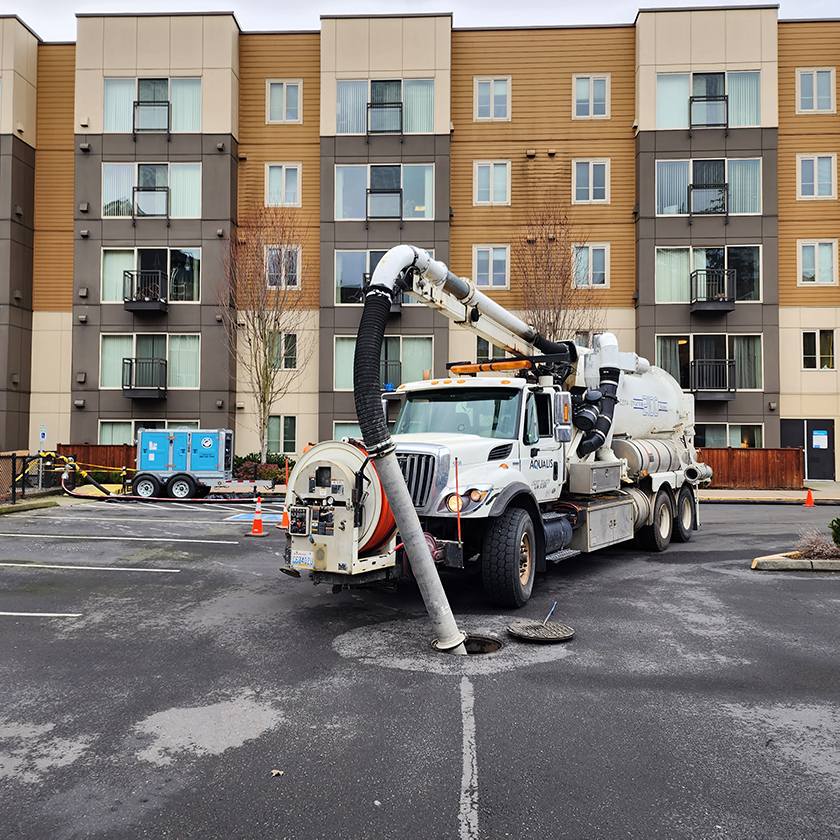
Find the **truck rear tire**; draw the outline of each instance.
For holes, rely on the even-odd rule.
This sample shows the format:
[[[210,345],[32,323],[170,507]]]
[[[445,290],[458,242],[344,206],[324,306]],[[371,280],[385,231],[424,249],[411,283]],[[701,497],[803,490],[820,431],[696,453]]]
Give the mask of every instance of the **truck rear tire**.
[[[482,555],[482,574],[484,589],[494,604],[505,607],[522,607],[529,599],[532,593],[536,566],[536,555],[537,547],[534,525],[528,512],[520,508],[509,508],[498,518],[491,522],[485,537]]]
[[[191,476],[184,474],[179,474],[172,477],[169,481],[166,488],[166,493],[170,498],[181,499],[188,499],[194,497],[196,490],[196,484],[194,480]]]
[[[670,543],[674,527],[674,514],[670,496],[663,486],[656,494],[653,509],[653,520],[651,524],[643,526],[639,531],[639,540],[644,550],[659,552],[665,551]]]
[[[676,515],[674,521],[673,539],[678,542],[685,543],[691,539],[695,524],[696,512],[694,495],[691,488],[688,484],[683,484],[678,494]]]
[[[144,498],[150,498],[159,497],[161,490],[161,486],[159,481],[154,475],[141,473],[134,476],[132,483],[132,494]]]

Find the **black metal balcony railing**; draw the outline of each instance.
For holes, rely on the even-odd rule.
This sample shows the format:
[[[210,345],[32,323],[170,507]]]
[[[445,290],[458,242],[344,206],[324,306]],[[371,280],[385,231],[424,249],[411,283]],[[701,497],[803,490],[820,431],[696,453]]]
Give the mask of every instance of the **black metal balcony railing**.
[[[156,358],[123,358],[122,385],[123,395],[130,398],[161,398],[166,396],[167,388],[167,360]]]
[[[692,215],[724,215],[727,225],[729,220],[728,184],[724,183],[707,184],[700,183],[696,184],[689,184],[688,189],[689,224],[692,224]]]
[[[402,142],[403,130],[403,107],[402,102],[384,102],[380,103],[367,103],[367,134],[399,134]]]
[[[167,274],[159,270],[127,270],[123,272],[124,285],[124,308],[128,311],[159,311],[166,312],[168,308]]]
[[[734,399],[736,390],[736,372],[734,359],[702,359],[691,361],[690,366],[690,389],[698,399],[727,400]]]
[[[397,360],[380,360],[380,378],[383,390],[392,391],[396,389],[401,383],[401,361]]]
[[[367,206],[366,227],[371,220],[399,220],[402,228],[403,189],[387,188],[367,189]]]
[[[133,116],[133,135],[136,140],[136,133],[153,132],[166,132],[169,139],[171,124],[171,106],[169,101],[134,101]]]
[[[691,311],[732,311],[735,307],[736,269],[697,269],[690,274],[690,303]]]
[[[138,217],[159,218],[165,218],[168,226],[169,219],[170,192],[169,187],[154,186],[156,187],[134,186],[133,191],[133,207],[132,224]]]
[[[690,122],[689,137],[695,128],[724,128],[728,136],[728,95],[716,95],[714,96],[690,96],[689,101]]]

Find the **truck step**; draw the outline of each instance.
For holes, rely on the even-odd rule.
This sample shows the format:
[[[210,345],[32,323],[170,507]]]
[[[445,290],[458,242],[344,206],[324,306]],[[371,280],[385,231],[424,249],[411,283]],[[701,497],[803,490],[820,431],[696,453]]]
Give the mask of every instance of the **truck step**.
[[[577,550],[567,549],[562,549],[546,556],[546,562],[558,563],[564,560],[570,559],[580,554],[581,552]]]

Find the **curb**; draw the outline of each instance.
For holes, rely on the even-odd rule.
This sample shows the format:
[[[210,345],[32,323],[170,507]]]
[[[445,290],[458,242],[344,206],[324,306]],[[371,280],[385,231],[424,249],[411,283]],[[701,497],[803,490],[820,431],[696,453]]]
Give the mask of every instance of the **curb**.
[[[739,497],[735,498],[713,498],[700,496],[700,502],[704,504],[740,504],[744,505],[757,504],[776,504],[805,506],[801,500],[792,499],[776,498]],[[840,505],[840,499],[826,499],[822,500],[815,500],[815,507],[836,506]]]
[[[6,514],[59,506],[58,502],[54,500],[23,502],[15,504],[4,504],[0,505],[0,515]]]
[[[793,558],[786,554],[776,554],[755,558],[751,565],[751,570],[770,571],[840,571],[840,559],[817,559]]]

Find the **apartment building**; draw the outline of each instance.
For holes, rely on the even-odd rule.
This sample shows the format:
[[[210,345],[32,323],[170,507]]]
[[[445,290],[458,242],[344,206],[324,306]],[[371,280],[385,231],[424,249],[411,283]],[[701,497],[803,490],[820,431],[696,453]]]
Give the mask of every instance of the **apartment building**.
[[[42,426],[48,443],[129,441],[139,426],[235,426],[238,452],[257,449],[253,399],[222,338],[218,310],[228,244],[244,236],[241,222],[263,207],[285,207],[295,220],[295,241],[265,247],[279,284],[300,294],[301,317],[293,332],[280,337],[284,367],[295,369],[294,385],[272,407],[269,449],[297,453],[310,441],[356,433],[351,363],[365,282],[386,250],[401,242],[423,246],[513,311],[528,314],[516,264],[534,208],[550,203],[571,219],[574,286],[585,291],[592,329],[581,330],[581,342],[601,328],[671,372],[696,399],[698,443],[709,446],[803,445],[810,478],[835,477],[834,421],[840,414],[834,343],[839,324],[836,70],[840,21],[778,21],[776,6],[640,10],[633,24],[458,30],[450,14],[325,16],[316,32],[242,32],[231,13],[79,15],[75,44],[44,44],[16,18],[0,18],[0,260],[9,267],[0,280],[0,448],[37,446]],[[393,306],[380,363],[384,394],[411,378],[443,374],[447,360],[491,356],[499,352],[406,296]]]

